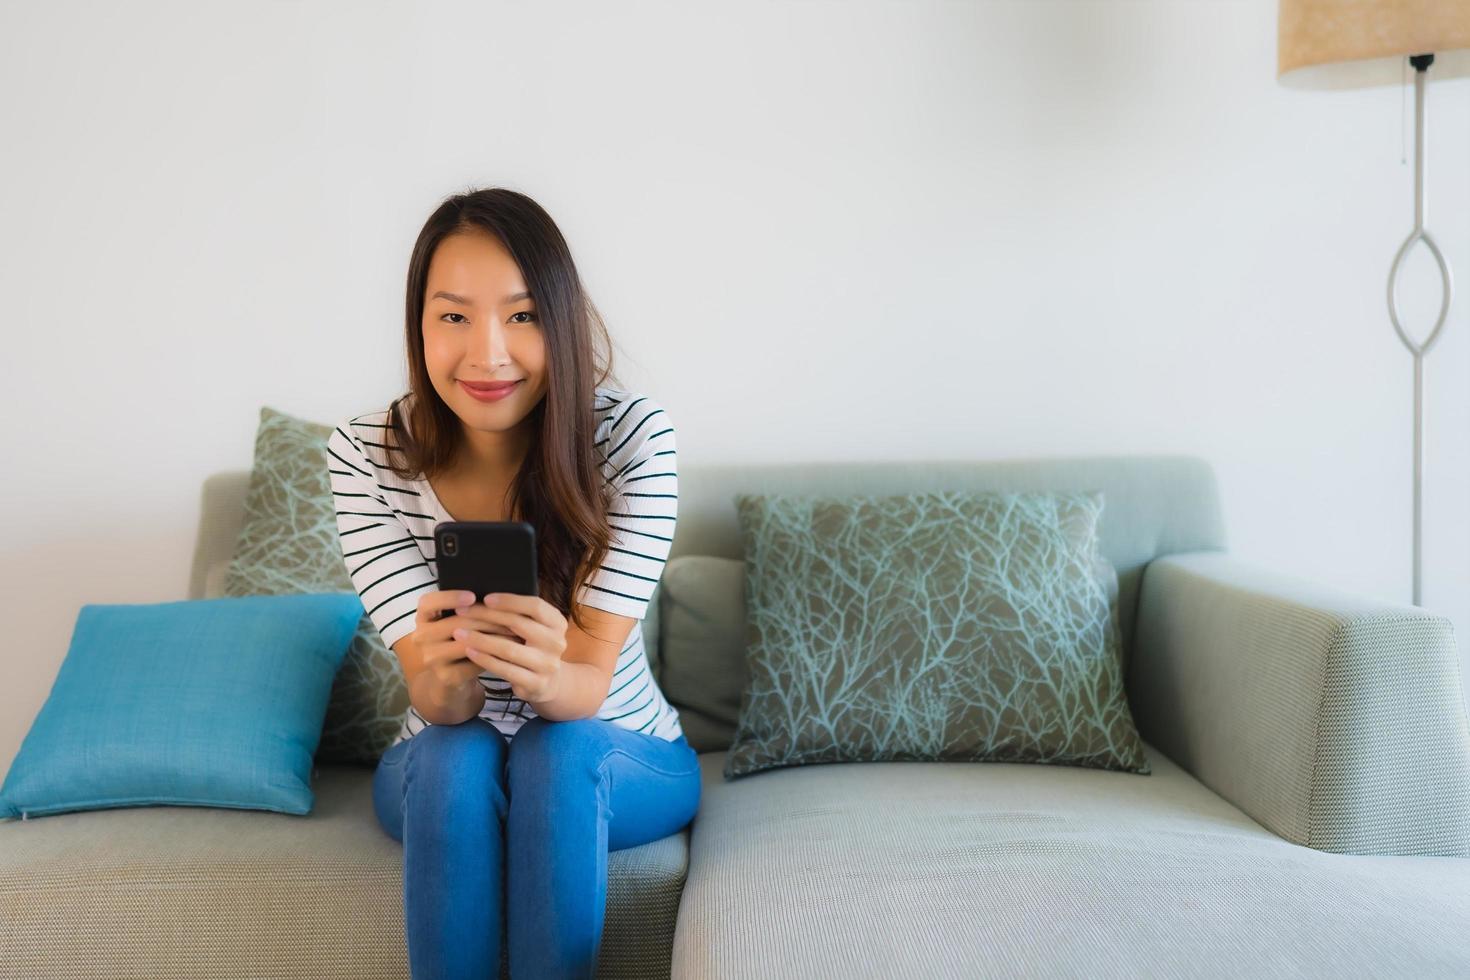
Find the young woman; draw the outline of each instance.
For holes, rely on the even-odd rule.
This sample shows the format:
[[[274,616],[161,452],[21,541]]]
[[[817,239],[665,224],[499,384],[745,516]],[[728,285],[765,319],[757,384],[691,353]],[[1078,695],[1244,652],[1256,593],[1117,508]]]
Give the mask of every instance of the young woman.
[[[404,846],[404,902],[409,964],[413,977],[490,977],[507,963],[516,977],[592,977],[605,916],[607,853],[675,834],[694,818],[700,795],[700,764],[650,671],[639,625],[670,550],[677,509],[676,435],[655,399],[603,384],[612,371],[595,365],[594,327],[606,345],[607,330],[583,290],[566,242],[548,214],[527,196],[500,188],[450,196],[429,218],[416,241],[408,271],[405,339],[410,390],[386,408],[344,420],[328,439],[329,465],[343,559],[368,614],[402,666],[411,699],[401,730],[374,770],[373,803],[382,828]],[[437,590],[433,528],[443,520],[526,521],[536,528],[540,595],[477,595]]]

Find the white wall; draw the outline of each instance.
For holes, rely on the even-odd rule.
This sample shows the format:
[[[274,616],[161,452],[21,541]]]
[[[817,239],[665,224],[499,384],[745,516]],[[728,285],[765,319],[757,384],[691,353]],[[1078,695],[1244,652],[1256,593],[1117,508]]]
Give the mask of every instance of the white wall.
[[[247,4],[0,4],[0,307],[5,341],[0,616],[6,630],[0,704],[0,767],[7,767],[56,676],[80,605],[184,598],[202,478],[248,465],[261,404],[325,422],[381,406],[404,385],[399,344],[406,263],[415,232],[443,195],[476,185],[507,185],[537,197],[561,225],[620,346],[623,379],[657,394],[677,423],[684,465],[737,460],[873,459],[1179,451],[1207,456],[1220,474],[1231,549],[1244,558],[1396,601],[1410,601],[1411,363],[1385,313],[1386,268],[1411,225],[1412,90],[1299,91],[1275,80],[1275,3],[1265,0],[1117,2],[449,3],[426,5],[254,2]],[[1470,635],[1470,361],[1470,78],[1430,84],[1430,225],[1463,285],[1428,364],[1424,601]],[[1429,324],[1439,301],[1422,248],[1405,286],[1411,324]]]

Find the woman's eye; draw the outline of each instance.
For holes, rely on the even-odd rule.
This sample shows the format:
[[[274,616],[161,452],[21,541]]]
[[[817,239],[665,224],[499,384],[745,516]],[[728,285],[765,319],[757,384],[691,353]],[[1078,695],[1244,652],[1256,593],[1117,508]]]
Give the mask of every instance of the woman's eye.
[[[529,311],[521,311],[513,316],[522,316],[522,315],[530,317],[534,320],[536,319],[536,315]],[[531,322],[529,321],[518,321],[521,322]]]
[[[450,312],[452,313],[447,313],[442,316],[446,317],[453,316],[458,317],[462,317],[461,314]],[[450,321],[453,322],[458,322],[456,321]]]

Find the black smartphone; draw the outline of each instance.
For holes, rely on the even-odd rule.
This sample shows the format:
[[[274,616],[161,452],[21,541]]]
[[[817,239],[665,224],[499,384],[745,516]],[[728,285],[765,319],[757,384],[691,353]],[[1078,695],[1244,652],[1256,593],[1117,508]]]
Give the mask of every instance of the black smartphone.
[[[434,529],[439,590],[466,590],[474,593],[476,602],[482,602],[486,594],[500,592],[535,596],[539,594],[534,526],[525,522],[452,521],[438,523]],[[440,616],[453,615],[452,611],[444,611]]]

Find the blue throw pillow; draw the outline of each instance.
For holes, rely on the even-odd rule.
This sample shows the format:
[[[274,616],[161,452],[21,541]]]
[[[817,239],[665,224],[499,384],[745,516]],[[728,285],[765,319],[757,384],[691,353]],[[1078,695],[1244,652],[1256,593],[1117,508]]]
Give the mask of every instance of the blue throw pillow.
[[[79,612],[67,656],[0,789],[0,816],[12,819],[82,810],[151,805],[184,805],[266,810],[303,815],[315,805],[309,779],[333,680],[364,611],[356,592],[186,600],[154,604],[84,605]]]

